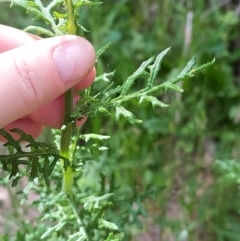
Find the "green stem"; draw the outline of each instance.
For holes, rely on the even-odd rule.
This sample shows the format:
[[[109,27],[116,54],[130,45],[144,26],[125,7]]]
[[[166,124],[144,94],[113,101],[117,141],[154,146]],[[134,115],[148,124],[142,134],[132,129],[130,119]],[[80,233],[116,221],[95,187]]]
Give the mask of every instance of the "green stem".
[[[67,11],[67,30],[68,34],[73,34],[74,36],[77,32],[77,27],[75,23],[74,13],[74,9],[73,5],[72,0],[65,0],[65,4]]]
[[[73,107],[73,89],[70,89],[65,93],[64,98],[65,96],[64,117],[64,128],[62,128],[61,134],[60,151],[60,155],[66,157],[70,162],[70,166],[68,166],[65,170],[63,161],[62,160],[63,172],[63,191],[66,193],[71,193],[73,184],[73,175],[72,162],[72,158],[70,154],[71,135],[72,133],[72,122],[70,121],[70,117],[72,113]],[[74,14],[74,9],[73,5],[72,0],[65,0],[65,5],[67,13],[67,30],[68,34],[72,34],[75,35],[77,31],[77,27],[75,23]]]
[[[61,134],[60,151],[60,155],[66,158],[70,161],[70,166],[67,167],[67,169],[64,169],[64,164],[62,160],[63,172],[63,191],[66,193],[70,193],[72,188],[73,182],[73,171],[71,165],[72,162],[70,154],[70,145],[72,130],[72,123],[68,121],[71,114],[73,106],[72,107],[73,94],[73,90],[71,89],[65,93],[65,107],[64,120],[64,124],[69,123],[62,129]]]
[[[91,240],[88,234],[87,230],[83,221],[82,220],[80,214],[79,216],[79,212],[72,198],[72,196],[68,195],[68,198],[72,207],[74,213],[77,220],[78,225],[83,228],[84,233],[87,241],[91,241]]]

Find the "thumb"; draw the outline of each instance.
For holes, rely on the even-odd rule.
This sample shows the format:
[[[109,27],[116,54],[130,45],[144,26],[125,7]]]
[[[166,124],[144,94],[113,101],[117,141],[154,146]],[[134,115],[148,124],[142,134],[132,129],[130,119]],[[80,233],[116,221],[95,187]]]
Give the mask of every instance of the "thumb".
[[[75,36],[63,36],[35,41],[12,50],[0,54],[0,104],[0,129],[15,120],[29,114],[30,113],[59,96],[78,83],[92,70],[95,62],[95,54],[92,45],[85,39]]]

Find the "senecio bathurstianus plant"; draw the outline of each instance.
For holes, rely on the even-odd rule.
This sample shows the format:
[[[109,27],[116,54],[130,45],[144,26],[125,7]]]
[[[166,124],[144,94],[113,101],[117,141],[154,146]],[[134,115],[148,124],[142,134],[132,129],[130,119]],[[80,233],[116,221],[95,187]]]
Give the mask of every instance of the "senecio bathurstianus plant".
[[[19,129],[10,130],[19,134],[20,138],[16,140],[12,138],[11,134],[3,129],[0,129],[0,135],[4,136],[7,140],[4,145],[8,148],[9,155],[0,155],[0,161],[2,165],[2,169],[8,173],[3,181],[11,180],[13,186],[17,185],[19,180],[24,176],[29,176],[30,181],[26,188],[22,190],[23,203],[30,190],[35,190],[40,196],[39,201],[34,203],[42,213],[40,225],[30,231],[30,225],[23,221],[23,227],[29,231],[28,235],[21,236],[24,232],[18,231],[15,240],[37,240],[97,241],[101,240],[110,241],[124,240],[124,223],[133,222],[141,227],[138,216],[144,213],[142,202],[145,198],[155,193],[157,190],[147,190],[144,195],[136,195],[135,191],[132,196],[125,198],[116,195],[117,188],[113,174],[108,181],[111,185],[105,188],[105,175],[100,175],[100,190],[91,192],[83,190],[78,184],[87,161],[94,159],[93,150],[105,150],[105,147],[94,144],[83,146],[77,145],[82,138],[87,144],[89,140],[106,140],[109,136],[94,134],[81,134],[81,129],[76,129],[75,122],[85,116],[96,117],[100,113],[109,114],[110,111],[114,113],[117,122],[121,116],[133,125],[142,121],[135,117],[133,113],[124,107],[124,103],[133,99],[137,100],[140,106],[143,102],[150,102],[153,108],[157,107],[164,108],[169,106],[154,96],[161,90],[171,90],[179,92],[183,91],[178,82],[191,78],[196,74],[203,71],[214,63],[214,60],[193,69],[197,59],[193,57],[176,77],[156,85],[154,81],[160,69],[162,60],[171,48],[167,48],[155,57],[150,58],[142,63],[139,68],[118,86],[114,86],[114,82],[109,80],[114,77],[114,72],[105,73],[97,77],[93,85],[102,81],[110,82],[105,88],[97,93],[92,86],[81,93],[81,99],[74,107],[73,102],[73,89],[68,90],[65,94],[65,106],[64,123],[61,130],[53,130],[54,143],[50,144],[38,142]],[[91,7],[102,3],[85,0],[52,0],[48,5],[40,0],[0,0],[0,2],[10,1],[11,5],[17,5],[26,9],[28,13],[34,14],[37,19],[41,19],[47,24],[46,28],[35,26],[28,26],[24,31],[30,31],[42,36],[77,35],[86,29],[78,22],[80,9],[86,5]],[[139,78],[147,80],[144,88],[136,91],[132,87]],[[108,44],[96,52],[97,59],[107,50],[110,44]],[[118,216],[112,210],[117,210],[122,205],[122,215]],[[22,140],[28,143],[29,150],[22,149]],[[139,208],[132,208],[134,202]],[[62,169],[62,176],[57,170]]]

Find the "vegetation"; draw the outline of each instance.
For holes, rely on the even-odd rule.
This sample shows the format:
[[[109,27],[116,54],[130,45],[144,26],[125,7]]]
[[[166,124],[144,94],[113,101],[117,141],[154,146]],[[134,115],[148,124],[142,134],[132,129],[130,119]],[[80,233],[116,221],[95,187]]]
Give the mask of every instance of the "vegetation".
[[[216,63],[205,71],[192,78],[185,78],[179,85],[175,85],[172,89],[179,90],[183,89],[185,93],[172,91],[159,91],[153,95],[171,107],[162,109],[157,107],[153,109],[150,103],[143,103],[138,108],[138,100],[134,98],[123,104],[117,113],[124,113],[126,119],[120,117],[117,123],[114,112],[107,116],[100,114],[88,120],[81,131],[80,139],[81,146],[91,148],[91,162],[85,149],[79,151],[83,167],[75,166],[76,170],[80,170],[79,178],[76,178],[73,198],[67,199],[64,193],[57,191],[61,189],[61,173],[54,169],[50,178],[52,184],[49,189],[40,177],[38,185],[31,182],[24,188],[18,188],[20,203],[12,201],[14,206],[6,214],[11,223],[17,226],[16,231],[9,230],[12,226],[6,223],[1,239],[4,240],[51,240],[85,240],[79,227],[82,227],[81,216],[91,231],[93,226],[100,232],[89,232],[97,240],[144,240],[147,234],[158,240],[201,240],[210,241],[215,240],[232,241],[240,239],[239,174],[240,170],[239,135],[239,106],[240,92],[239,88],[240,64],[239,31],[240,17],[238,1],[182,1],[174,1],[138,0],[137,4],[133,1],[124,0],[118,1],[106,0],[102,6],[82,7],[79,17],[79,23],[91,32],[81,33],[91,41],[97,50],[111,42],[111,47],[99,59],[97,65],[98,76],[111,72],[116,68],[115,76],[108,79],[114,79],[114,86],[124,86],[130,75],[136,71],[144,60],[156,55],[171,46],[171,49],[161,62],[161,70],[156,76],[154,83],[156,87],[175,79],[192,56],[196,55],[199,63],[207,63],[216,57]],[[26,15],[23,9],[16,7],[9,9],[9,3],[2,3],[1,9],[0,23],[22,28],[33,24],[30,15]],[[39,193],[40,199],[32,203],[46,221],[39,222],[38,218],[30,225],[31,219],[29,214],[18,211],[21,204],[26,211],[26,202],[29,190]],[[146,88],[146,80],[140,77],[131,88],[130,95]],[[92,89],[93,93],[100,92],[110,84],[99,81]],[[52,143],[52,137],[47,131],[40,141]],[[95,145],[101,146],[101,138],[109,151],[99,151]],[[127,121],[136,121],[135,117],[144,121],[137,125],[131,125]],[[88,139],[87,133],[98,133],[97,139]],[[146,64],[158,63],[159,55],[156,59]],[[150,73],[157,73],[158,69],[150,68]],[[130,114],[131,120],[125,110],[130,110],[134,115]],[[3,186],[8,181],[6,177],[2,179]],[[186,74],[193,74],[191,67]],[[55,130],[55,138],[61,134]],[[77,214],[81,205],[80,219]],[[47,223],[51,223],[52,229],[48,228]],[[111,136],[110,142],[104,137]],[[43,24],[35,21],[33,25]],[[135,229],[142,227],[142,232]],[[60,215],[70,212],[68,216]],[[87,102],[89,96],[85,95]]]

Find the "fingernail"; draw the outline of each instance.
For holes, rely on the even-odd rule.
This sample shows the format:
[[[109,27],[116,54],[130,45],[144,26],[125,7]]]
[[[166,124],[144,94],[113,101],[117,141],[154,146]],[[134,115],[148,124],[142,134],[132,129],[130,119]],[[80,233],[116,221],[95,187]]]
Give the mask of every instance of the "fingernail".
[[[53,53],[53,60],[55,64],[59,74],[61,81],[65,84],[74,80],[79,79],[86,75],[93,67],[94,63],[94,52],[93,48],[90,43],[85,40],[76,40],[62,45],[56,48]]]

